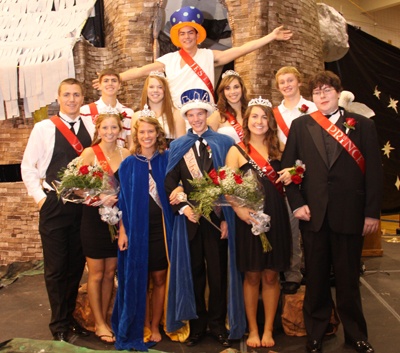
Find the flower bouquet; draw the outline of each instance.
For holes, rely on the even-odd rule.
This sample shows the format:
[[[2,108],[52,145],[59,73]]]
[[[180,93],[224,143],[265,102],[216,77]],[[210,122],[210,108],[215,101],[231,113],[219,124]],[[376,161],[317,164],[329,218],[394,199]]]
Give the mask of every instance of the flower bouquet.
[[[102,221],[108,223],[112,242],[117,234],[117,225],[121,219],[122,213],[116,206],[110,207],[102,205],[108,196],[116,195],[119,190],[118,181],[102,169],[101,165],[90,166],[92,165],[84,165],[81,158],[77,157],[68,164],[66,168],[61,169],[58,175],[61,181],[54,181],[53,184],[56,190],[58,197],[60,197],[65,204],[66,202],[81,203],[95,207],[100,206],[99,211]],[[107,194],[105,198],[100,199],[100,194]]]
[[[213,210],[215,206],[227,206],[231,205],[241,207],[248,207],[257,211],[252,215],[259,223],[252,223],[252,234],[259,235],[262,243],[264,253],[273,250],[265,234],[270,228],[270,216],[263,212],[264,201],[262,184],[258,180],[256,174],[250,170],[245,173],[239,171],[235,171],[228,167],[224,166],[217,170],[213,169],[208,174],[204,173],[204,177],[191,180],[190,182],[194,190],[189,196],[190,199],[196,202],[197,206],[194,207],[194,211],[203,216],[210,221],[210,214]]]

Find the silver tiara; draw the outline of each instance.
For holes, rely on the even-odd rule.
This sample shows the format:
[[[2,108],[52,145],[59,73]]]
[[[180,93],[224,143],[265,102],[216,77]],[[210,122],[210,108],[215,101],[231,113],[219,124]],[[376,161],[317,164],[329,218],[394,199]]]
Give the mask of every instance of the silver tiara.
[[[163,78],[165,78],[165,73],[160,71],[151,71],[149,75],[150,76],[157,76]]]
[[[117,110],[118,109],[112,107],[110,105],[106,106],[103,110],[102,108],[99,112],[99,114],[118,115],[121,113]]]
[[[260,95],[259,98],[251,99],[248,104],[249,108],[251,106],[260,105],[268,107],[272,107],[272,106],[271,102],[267,99],[263,99]]]
[[[151,110],[149,108],[147,104],[145,104],[143,110],[139,112],[139,118],[146,117],[150,117],[155,118],[155,113]]]
[[[224,78],[228,76],[235,76],[240,77],[239,73],[235,72],[237,71],[232,70],[228,70],[226,71],[222,74],[222,78]]]

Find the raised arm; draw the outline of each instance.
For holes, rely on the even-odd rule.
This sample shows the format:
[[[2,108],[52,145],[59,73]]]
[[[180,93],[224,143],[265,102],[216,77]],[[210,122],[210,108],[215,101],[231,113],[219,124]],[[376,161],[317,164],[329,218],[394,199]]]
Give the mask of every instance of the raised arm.
[[[214,50],[214,62],[215,66],[221,66],[234,60],[239,57],[240,57],[260,48],[274,40],[278,40],[280,41],[284,40],[288,40],[292,37],[293,33],[289,30],[285,30],[282,26],[276,28],[270,33],[265,36],[255,40],[250,41],[238,47],[233,47],[224,51]]]
[[[156,61],[156,62],[142,66],[143,67],[137,67],[129,69],[119,74],[121,79],[121,81],[127,81],[139,78],[145,77],[149,75],[151,71],[164,71],[164,64]],[[93,88],[98,89],[99,89],[99,81],[97,77],[96,79],[92,80],[92,84]]]
[[[149,75],[151,71],[164,71],[164,64],[156,61],[156,62],[139,67],[129,69],[119,74],[122,81],[127,81],[139,78],[145,77]]]

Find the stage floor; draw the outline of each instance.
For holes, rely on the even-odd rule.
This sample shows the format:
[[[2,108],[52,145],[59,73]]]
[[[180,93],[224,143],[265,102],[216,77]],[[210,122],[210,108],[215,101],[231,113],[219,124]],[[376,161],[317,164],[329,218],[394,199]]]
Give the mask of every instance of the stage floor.
[[[383,256],[363,258],[366,270],[361,279],[361,289],[364,311],[368,323],[369,335],[369,340],[377,353],[398,353],[400,348],[400,243],[387,242],[392,236],[384,236],[382,240]],[[43,340],[52,340],[48,325],[50,312],[42,273],[35,275],[23,276],[13,283],[8,285],[0,290],[0,342],[10,339],[14,339],[15,343],[25,347],[18,349],[0,348],[0,351],[9,353],[17,351],[33,353],[40,350],[30,350],[25,342],[16,338]],[[225,352],[233,352],[305,352],[305,337],[288,337],[281,331],[276,331],[275,335],[276,345],[271,349],[262,348],[253,350],[246,347],[244,341],[234,342],[231,350]],[[171,342],[167,337],[155,346],[154,350],[165,352],[197,353],[204,352],[211,353],[223,352],[222,347],[211,337],[206,337],[199,345],[190,348],[181,343]],[[324,341],[323,348],[324,353],[333,352],[338,353],[355,352],[343,344],[343,333],[342,326],[340,326],[337,334],[328,338]],[[115,350],[113,346],[102,344],[93,334],[85,339],[74,335],[71,341],[72,345],[99,350]],[[65,345],[55,348],[45,341],[41,352],[51,352],[70,351]],[[394,229],[399,225],[395,224]]]

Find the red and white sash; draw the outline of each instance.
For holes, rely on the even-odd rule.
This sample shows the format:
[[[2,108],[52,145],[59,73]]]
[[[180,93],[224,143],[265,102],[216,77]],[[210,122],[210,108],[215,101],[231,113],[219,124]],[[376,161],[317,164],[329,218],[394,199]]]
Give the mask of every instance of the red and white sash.
[[[197,75],[205,84],[209,90],[212,96],[213,98],[214,96],[214,90],[211,81],[207,75],[203,70],[194,60],[185,50],[181,49],[178,51],[182,58]]]
[[[228,122],[230,123],[235,130],[241,141],[243,141],[244,132],[242,127],[233,115],[227,111],[225,113],[227,117]]]
[[[263,174],[261,176],[267,177],[269,181],[273,184],[281,195],[284,194],[283,190],[283,186],[281,182],[277,183],[278,175],[274,169],[271,165],[254,147],[249,144],[250,152],[251,153],[247,153],[245,146],[243,142],[239,142],[237,145],[239,146],[248,158],[249,163],[253,165],[258,172]]]
[[[276,108],[273,108],[273,113],[276,121],[279,127],[287,138],[289,133],[289,128],[285,122],[277,106]]]
[[[187,153],[183,157],[193,180],[194,179],[203,177],[203,174],[198,165],[194,152],[192,148],[190,148]]]
[[[113,172],[100,146],[98,144],[93,146],[92,147],[97,159],[99,162],[102,169],[110,175],[113,175]]]
[[[66,139],[70,144],[76,152],[79,157],[84,148],[76,135],[62,122],[60,117],[58,116],[54,116],[49,119],[55,124],[56,127]]]
[[[96,124],[97,119],[99,114],[97,106],[97,105],[93,102],[88,105],[90,110],[90,116],[91,114],[93,124]]]
[[[324,116],[319,110],[309,115],[326,131],[340,144],[353,159],[356,162],[363,174],[365,174],[365,160],[361,152],[348,136],[338,127],[334,124],[329,121],[329,119]]]

